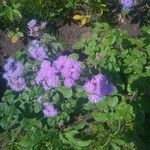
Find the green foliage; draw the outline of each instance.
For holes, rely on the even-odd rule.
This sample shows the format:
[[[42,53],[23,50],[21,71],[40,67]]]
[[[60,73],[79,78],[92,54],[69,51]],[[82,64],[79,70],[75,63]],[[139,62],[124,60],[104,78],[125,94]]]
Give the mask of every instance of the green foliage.
[[[4,22],[9,21],[13,22],[14,20],[22,18],[22,16],[20,12],[20,3],[14,3],[0,2],[2,3],[0,7],[0,19],[3,19]]]
[[[144,117],[142,113],[143,108],[149,115],[149,107],[148,98],[150,95],[149,91],[150,75],[149,66],[150,68],[149,41],[149,27],[144,27],[141,32],[138,38],[129,38],[126,33],[124,33],[118,29],[112,29],[108,24],[104,23],[95,23],[92,34],[89,38],[85,39],[81,39],[79,42],[74,44],[73,49],[79,50],[82,53],[86,54],[85,64],[91,68],[95,68],[104,73],[108,75],[117,87],[118,92],[121,96],[119,99],[115,96],[113,99],[109,97],[104,101],[99,105],[101,110],[99,113],[95,112],[92,113],[95,120],[103,123],[103,127],[106,121],[110,129],[109,124],[115,130],[115,122],[119,121],[118,128],[122,128],[121,127],[122,122],[128,129],[127,133],[129,136],[132,129],[134,131],[137,130],[137,133],[142,132],[143,136],[146,134],[142,129],[142,125],[144,121]],[[104,146],[111,144],[111,149],[135,149],[133,142],[135,137],[128,139],[126,135],[119,130],[121,134],[115,135],[115,143],[112,134],[107,135],[101,134],[100,139],[108,137],[105,141]],[[134,125],[131,118],[137,118],[141,115],[142,120],[135,121],[135,130],[134,129]],[[90,105],[85,105],[85,110],[91,110]],[[120,102],[120,98],[124,98],[122,102]],[[97,149],[101,149],[102,144],[98,144],[101,146]],[[97,105],[95,109],[100,109]],[[123,137],[124,141],[120,141]],[[128,104],[125,102],[131,102]],[[126,120],[125,122],[122,120]],[[122,96],[124,95],[127,97]]]
[[[133,82],[137,82],[135,81],[140,77],[145,77],[149,76],[149,48],[148,50],[149,45],[145,39],[148,40],[148,35],[147,37],[141,36],[141,38],[140,39],[136,39],[130,38],[124,33],[117,29],[112,29],[105,23],[96,23],[94,27],[92,35],[87,39],[83,39],[78,43],[76,43],[73,47],[74,49],[81,50],[82,48],[82,53],[84,53],[87,55],[86,64],[89,66],[94,67],[100,71],[102,71],[108,74],[111,74],[112,78],[116,78],[117,81],[123,89],[121,90],[127,90],[129,93],[132,92],[133,88]],[[150,34],[149,33],[148,29],[146,34]],[[128,87],[128,89],[125,89],[125,87]],[[141,34],[145,34],[144,32]]]
[[[146,134],[142,126],[145,120],[143,110],[149,114],[149,103],[150,63],[149,27],[144,27],[141,32],[138,38],[129,38],[126,33],[121,32],[119,29],[112,29],[107,23],[95,23],[92,34],[89,38],[83,39],[78,43],[73,46],[74,50],[79,50],[79,54],[74,53],[68,56],[76,60],[80,59],[80,53],[86,55],[82,62],[83,70],[83,79],[72,88],[67,88],[61,85],[46,91],[41,87],[31,82],[35,79],[36,74],[40,67],[40,62],[34,61],[28,56],[26,48],[19,51],[13,57],[24,64],[25,68],[23,75],[26,79],[28,88],[19,93],[10,90],[6,90],[3,97],[0,102],[0,127],[1,131],[0,140],[3,149],[13,149],[20,150],[33,149],[38,150],[42,149],[55,150],[80,150],[84,149],[93,150],[109,149],[116,150],[131,150],[138,149],[137,146],[141,147],[142,136],[147,135],[149,137],[148,133]],[[101,72],[107,75],[116,87],[115,92],[110,96],[104,97],[100,102],[95,104],[88,102],[87,95],[84,90],[83,83],[89,75],[93,75],[98,72]],[[48,47],[46,50],[50,59],[55,58],[57,53],[62,49],[61,44],[59,44],[54,36],[41,33],[41,42],[44,47]],[[43,116],[42,110],[43,108],[42,102],[49,102],[54,104],[59,111],[57,116],[48,118]],[[71,8],[74,1],[70,1],[67,7]],[[42,0],[37,2],[41,5]],[[6,147],[4,143],[8,143]],[[3,136],[5,139],[1,140]]]
[[[95,12],[100,14],[101,16],[107,9],[107,7],[104,0],[86,0],[86,3],[90,3],[89,4],[93,10]]]
[[[57,54],[57,53],[63,49],[62,44],[58,42],[55,36],[53,35],[51,35],[47,33],[42,33],[40,39],[41,43],[46,46],[49,47],[48,54],[48,55],[52,57],[52,56]]]

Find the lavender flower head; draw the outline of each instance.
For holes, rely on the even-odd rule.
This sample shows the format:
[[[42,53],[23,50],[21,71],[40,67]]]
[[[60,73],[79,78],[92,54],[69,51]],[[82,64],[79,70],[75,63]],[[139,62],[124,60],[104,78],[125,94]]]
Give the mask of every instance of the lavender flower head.
[[[3,79],[4,77],[7,81],[7,85],[14,91],[19,92],[26,88],[26,84],[24,78],[20,76],[15,76],[15,74],[4,73],[3,75]]]
[[[133,0],[120,0],[120,2],[123,8],[123,10],[129,11],[133,5]]]
[[[33,19],[29,21],[28,24],[28,28],[31,30],[37,23],[38,22],[34,19]]]
[[[5,73],[3,74],[3,78],[7,80],[7,84],[13,91],[17,91],[17,92],[21,91],[26,88],[26,84],[24,78],[22,77],[23,65],[19,62],[15,62],[15,60],[11,58],[10,58],[6,61],[8,62],[4,65],[4,69]]]
[[[6,64],[4,66],[4,70],[5,72],[9,72],[11,74],[15,74],[16,76],[20,76],[22,73],[24,67],[23,66],[20,62],[14,62],[16,61],[12,58],[8,58]]]
[[[31,41],[31,45],[37,47],[41,46],[40,45],[40,42],[37,40],[35,39]]]
[[[48,58],[48,57],[44,48],[45,47],[40,46],[40,45],[39,41],[35,40],[34,39],[31,43],[31,44],[28,49],[28,52],[32,58],[39,61],[43,61],[43,60]]]
[[[64,85],[67,87],[71,87],[75,84],[75,80],[78,80],[79,77],[81,72],[80,62],[76,60],[70,58],[66,56],[61,56],[53,63],[55,64],[53,64],[56,69],[58,73],[60,73],[64,80]]]
[[[39,32],[38,34],[39,30],[39,26],[37,25],[37,21],[34,19],[30,20],[28,23],[28,27],[29,31],[28,36],[37,37],[39,36]]]
[[[55,69],[51,66],[50,62],[45,60],[45,61],[42,62],[39,72],[38,72],[35,80],[38,85],[42,85],[45,90],[47,90],[57,86],[58,84],[58,78],[57,78]]]
[[[56,116],[58,112],[57,111],[54,107],[54,105],[48,102],[44,102],[46,103],[43,103],[43,110],[42,110],[45,117],[55,117]]]
[[[114,86],[112,84],[108,83],[108,81],[106,77],[107,76],[101,75],[103,74],[99,74],[95,76],[91,79],[91,80],[87,82],[84,86],[85,91],[88,93],[88,97],[89,99],[92,103],[96,103],[100,101],[104,96],[109,95],[114,91]]]
[[[6,63],[3,68],[4,68],[4,71],[9,71],[9,70],[12,66],[14,62],[15,62],[13,58],[8,58]]]

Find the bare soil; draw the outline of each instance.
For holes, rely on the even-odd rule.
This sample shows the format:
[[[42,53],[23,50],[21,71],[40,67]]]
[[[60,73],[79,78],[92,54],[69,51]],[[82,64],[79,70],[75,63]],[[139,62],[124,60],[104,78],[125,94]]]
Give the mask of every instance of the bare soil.
[[[10,38],[8,38],[6,34],[1,29],[0,31],[0,66],[2,66],[2,65],[8,57],[12,55],[15,51],[19,50],[24,47],[24,45],[22,41],[22,40],[17,41],[19,42],[13,43],[12,43]]]

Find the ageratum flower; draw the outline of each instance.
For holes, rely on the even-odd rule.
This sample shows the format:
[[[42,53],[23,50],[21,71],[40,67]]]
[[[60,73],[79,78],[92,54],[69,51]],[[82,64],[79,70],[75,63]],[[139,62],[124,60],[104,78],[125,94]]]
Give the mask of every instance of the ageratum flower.
[[[123,10],[129,11],[133,5],[133,0],[121,0],[120,2],[123,8]]]
[[[26,84],[24,78],[20,76],[15,76],[15,74],[11,74],[8,72],[7,72],[3,74],[3,79],[4,77],[7,81],[7,85],[14,91],[19,92],[26,88]]]
[[[23,65],[21,63],[17,62],[15,62],[15,60],[11,58],[10,58],[6,61],[8,62],[4,65],[4,69],[5,73],[3,74],[3,78],[7,80],[7,84],[13,91],[17,91],[17,92],[21,91],[26,88],[26,84],[24,78],[22,77]]]
[[[45,60],[45,61],[42,62],[40,69],[37,74],[35,81],[38,85],[42,85],[45,90],[47,90],[57,86],[58,84],[58,79],[56,75],[56,70],[51,66],[50,62]]]
[[[4,71],[8,71],[12,66],[14,63],[14,59],[12,58],[8,58],[6,63],[3,68],[4,68]]]
[[[40,46],[40,45],[39,41],[35,40],[34,39],[31,43],[31,44],[28,49],[28,52],[32,58],[39,61],[43,61],[43,60],[48,58],[48,57],[44,48],[45,47]]]
[[[54,105],[48,102],[44,102],[46,103],[43,103],[43,110],[42,110],[45,117],[55,117],[56,116],[58,112],[57,111],[54,107]]]
[[[64,81],[64,85],[69,88],[73,86],[75,84],[75,80],[71,78],[65,78]]]
[[[38,22],[34,19],[33,19],[29,21],[28,24],[28,28],[31,30],[37,23]]]
[[[87,82],[84,86],[85,91],[88,93],[88,97],[89,99],[92,103],[96,103],[100,101],[104,96],[109,95],[113,92],[114,88],[112,84],[108,83],[108,81],[106,77],[107,76],[101,75],[103,74],[99,74],[95,76],[91,79],[91,80]]]
[[[39,26],[37,25],[37,21],[34,19],[30,20],[28,23],[28,27],[29,31],[28,36],[37,37],[39,36],[39,32],[38,34],[39,30]]]
[[[64,85],[67,87],[71,87],[75,84],[75,80],[78,80],[79,77],[81,72],[80,62],[76,60],[70,58],[66,56],[61,56],[53,63],[55,64],[53,64],[56,69],[58,73],[60,73],[64,80]]]
[[[11,74],[15,74],[16,76],[20,76],[22,73],[23,69],[23,65],[19,62],[14,62],[16,61],[12,58],[8,58],[6,64],[4,66],[4,70],[5,72],[9,72]]]
[[[37,47],[41,46],[40,45],[40,42],[37,40],[35,39],[31,41],[31,45]]]

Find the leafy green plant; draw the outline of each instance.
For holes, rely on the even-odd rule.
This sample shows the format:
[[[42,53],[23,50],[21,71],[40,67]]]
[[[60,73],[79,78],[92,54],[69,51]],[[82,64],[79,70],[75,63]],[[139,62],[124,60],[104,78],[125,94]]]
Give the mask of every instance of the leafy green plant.
[[[8,142],[8,149],[33,149],[37,150],[41,149],[60,150],[78,150],[87,149],[91,150],[110,149],[125,149],[139,149],[136,147],[141,147],[142,140],[139,135],[146,135],[142,128],[144,121],[145,114],[142,112],[149,109],[144,107],[145,97],[150,94],[144,91],[149,88],[149,62],[150,58],[149,47],[149,27],[143,28],[141,34],[138,39],[129,38],[126,33],[124,33],[117,29],[112,29],[107,23],[96,23],[93,29],[93,33],[89,38],[81,40],[73,46],[74,51],[79,50],[79,53],[68,54],[66,61],[63,65],[68,64],[67,59],[75,60],[72,64],[81,59],[80,63],[82,72],[79,81],[74,82],[74,86],[66,87],[62,82],[63,78],[59,77],[59,82],[58,86],[47,89],[43,89],[44,82],[47,87],[46,76],[41,82],[41,84],[35,83],[35,80],[43,62],[48,62],[55,66],[53,62],[59,54],[61,47],[53,35],[42,33],[38,38],[38,40],[34,40],[29,44],[27,48],[21,50],[14,54],[14,59],[20,61],[24,66],[22,76],[26,82],[25,88],[17,92],[10,86],[14,90],[7,89],[0,103],[0,120],[1,135],[6,137],[6,141],[0,140],[4,143]],[[116,88],[113,91],[112,95],[106,94],[96,103],[90,101],[89,95],[86,93],[84,83],[91,76],[94,76],[90,81],[95,83],[96,78],[95,78],[94,74],[102,73],[106,75]],[[57,107],[57,116],[55,111],[52,116],[46,116],[43,111],[48,104],[54,104],[52,106]],[[39,47],[45,50],[44,60],[39,59],[41,55],[38,54]],[[11,68],[15,70],[17,67],[13,61]],[[43,76],[48,74],[48,69],[41,75]],[[36,56],[31,54],[36,48]],[[84,60],[82,57],[82,53],[86,56]],[[5,72],[9,66],[5,66]],[[65,75],[70,73],[71,69]],[[17,79],[21,79],[19,75]],[[106,85],[109,85],[108,80]]]
[[[117,29],[111,29],[109,25],[105,23],[97,23],[94,28],[93,30],[93,34],[87,39],[83,39],[79,42],[75,44],[74,43],[73,49],[82,50],[80,51],[88,56],[85,60],[87,65],[91,67],[94,67],[100,71],[109,72],[110,75],[114,77],[123,89],[121,90],[127,90],[130,94],[131,90],[133,92],[131,88],[127,88],[129,84],[130,87],[131,86],[133,81],[140,77],[145,76],[149,76],[149,69],[148,71],[149,65],[149,51],[147,48],[149,44],[147,42],[143,36],[139,39],[129,38],[126,34],[121,31]],[[147,34],[149,34],[148,31],[147,29]],[[146,39],[148,38],[147,36]]]
[[[2,3],[0,7],[0,18],[6,20],[4,21],[9,21],[13,22],[14,20],[22,18],[22,16],[19,10],[20,8],[20,3],[15,3],[9,4],[5,1],[2,1],[4,2],[0,2]]]

